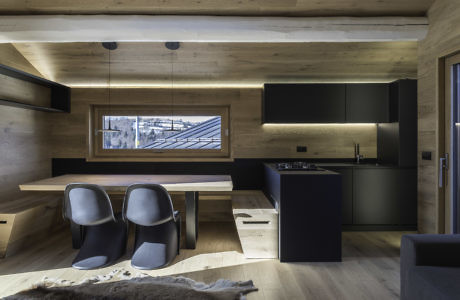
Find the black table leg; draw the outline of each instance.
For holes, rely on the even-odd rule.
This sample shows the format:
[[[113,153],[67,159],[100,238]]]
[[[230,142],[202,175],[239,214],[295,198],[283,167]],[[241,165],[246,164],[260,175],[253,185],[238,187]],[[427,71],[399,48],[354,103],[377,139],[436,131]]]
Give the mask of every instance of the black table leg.
[[[72,238],[72,246],[74,249],[78,249],[81,247],[82,241],[82,230],[81,226],[71,221],[70,222]]]
[[[196,249],[196,243],[198,236],[198,208],[199,192],[188,191],[190,192],[185,192],[186,208],[186,248],[191,249]]]

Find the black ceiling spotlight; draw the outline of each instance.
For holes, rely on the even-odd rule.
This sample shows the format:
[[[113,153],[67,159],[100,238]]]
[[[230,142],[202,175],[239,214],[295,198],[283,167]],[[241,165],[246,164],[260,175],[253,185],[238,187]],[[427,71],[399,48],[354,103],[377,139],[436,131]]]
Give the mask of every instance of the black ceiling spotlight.
[[[109,50],[113,50],[117,49],[118,45],[117,46],[117,42],[102,42],[102,46],[106,49]]]
[[[166,42],[165,45],[166,48],[170,50],[176,50],[180,48],[180,42]]]

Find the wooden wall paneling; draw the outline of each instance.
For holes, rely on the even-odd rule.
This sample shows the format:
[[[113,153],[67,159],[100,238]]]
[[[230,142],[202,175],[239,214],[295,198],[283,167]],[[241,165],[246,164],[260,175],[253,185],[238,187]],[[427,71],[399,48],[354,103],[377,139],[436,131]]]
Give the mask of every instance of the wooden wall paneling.
[[[362,16],[373,15],[377,16],[388,15],[398,16],[403,15],[423,16],[434,0],[370,0],[366,1],[352,0],[316,1],[304,0],[259,0],[255,1],[247,0],[238,1],[218,0],[187,1],[181,0],[164,1],[154,0],[123,1],[103,0],[98,1],[86,0],[79,0],[75,1],[67,0],[36,0],[32,1],[22,0],[3,0],[0,4],[0,14],[152,14],[181,15],[185,14],[212,15],[262,15],[315,16]]]
[[[0,108],[0,163],[2,167],[0,169],[0,202],[5,201],[13,201],[16,196],[21,196],[18,186],[21,183],[51,176],[51,168],[50,151],[51,145],[50,124],[45,112],[39,112],[17,108],[2,106]]]
[[[417,78],[417,42],[370,42],[368,43],[181,43],[181,48],[174,52],[175,86],[186,87],[192,85],[212,85],[220,87],[228,85],[261,87],[264,82],[387,82],[403,78]],[[19,43],[14,45],[33,65],[50,79],[74,87],[106,87],[108,82],[107,50],[103,49],[100,43]],[[138,86],[169,87],[171,83],[171,52],[161,43],[125,43],[119,43],[119,48],[111,53],[111,86]]]
[[[354,153],[354,143],[360,143],[362,153],[365,158],[376,158],[376,126],[372,124],[356,125],[261,125],[261,89],[178,89],[175,94],[175,105],[230,105],[231,109],[230,113],[231,125],[230,131],[231,137],[231,152],[233,158],[352,158]],[[72,112],[68,115],[56,115],[52,126],[53,144],[52,156],[58,158],[81,158],[87,155],[86,135],[88,131],[88,109],[90,104],[107,104],[107,89],[72,89]],[[166,89],[113,89],[112,94],[112,103],[140,105],[150,104],[155,105],[166,105],[170,103],[170,91]],[[306,145],[308,149],[307,153],[296,153],[296,145]]]
[[[419,231],[423,233],[442,233],[444,229],[443,220],[444,209],[443,202],[439,199],[444,196],[438,187],[438,163],[443,150],[439,145],[444,143],[442,131],[438,131],[445,126],[439,115],[443,114],[443,94],[439,91],[445,87],[440,75],[441,71],[439,67],[442,63],[442,58],[460,50],[460,33],[457,29],[460,25],[460,7],[457,0],[437,0],[430,9],[428,13],[430,26],[427,36],[419,45],[418,82],[418,168],[418,223]],[[433,153],[431,161],[421,160],[421,151],[429,151]]]

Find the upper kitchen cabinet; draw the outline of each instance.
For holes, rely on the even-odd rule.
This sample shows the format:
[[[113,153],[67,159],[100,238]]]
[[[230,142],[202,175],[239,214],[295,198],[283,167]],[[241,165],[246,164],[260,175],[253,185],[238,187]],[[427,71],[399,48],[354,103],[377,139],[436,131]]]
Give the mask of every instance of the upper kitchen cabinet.
[[[346,123],[346,111],[345,96],[346,92],[345,84],[264,84],[263,109],[263,123]]]
[[[346,123],[380,123],[389,122],[389,85],[385,83],[365,83],[361,84],[346,84]]]

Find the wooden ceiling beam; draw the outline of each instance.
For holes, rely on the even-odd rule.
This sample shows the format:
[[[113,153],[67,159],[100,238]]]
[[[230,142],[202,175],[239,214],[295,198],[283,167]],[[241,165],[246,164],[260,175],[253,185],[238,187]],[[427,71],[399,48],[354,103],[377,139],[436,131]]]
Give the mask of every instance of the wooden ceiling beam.
[[[37,16],[3,16],[0,20],[0,43],[45,42],[94,42],[109,41],[132,42],[159,42],[170,41],[193,42],[243,42],[260,43],[309,42],[369,42],[392,41],[417,41],[423,39],[426,35],[428,24],[427,18],[423,17],[328,17],[300,18],[278,17],[238,17],[194,16],[170,16],[84,15],[75,16],[67,15],[39,15]]]

